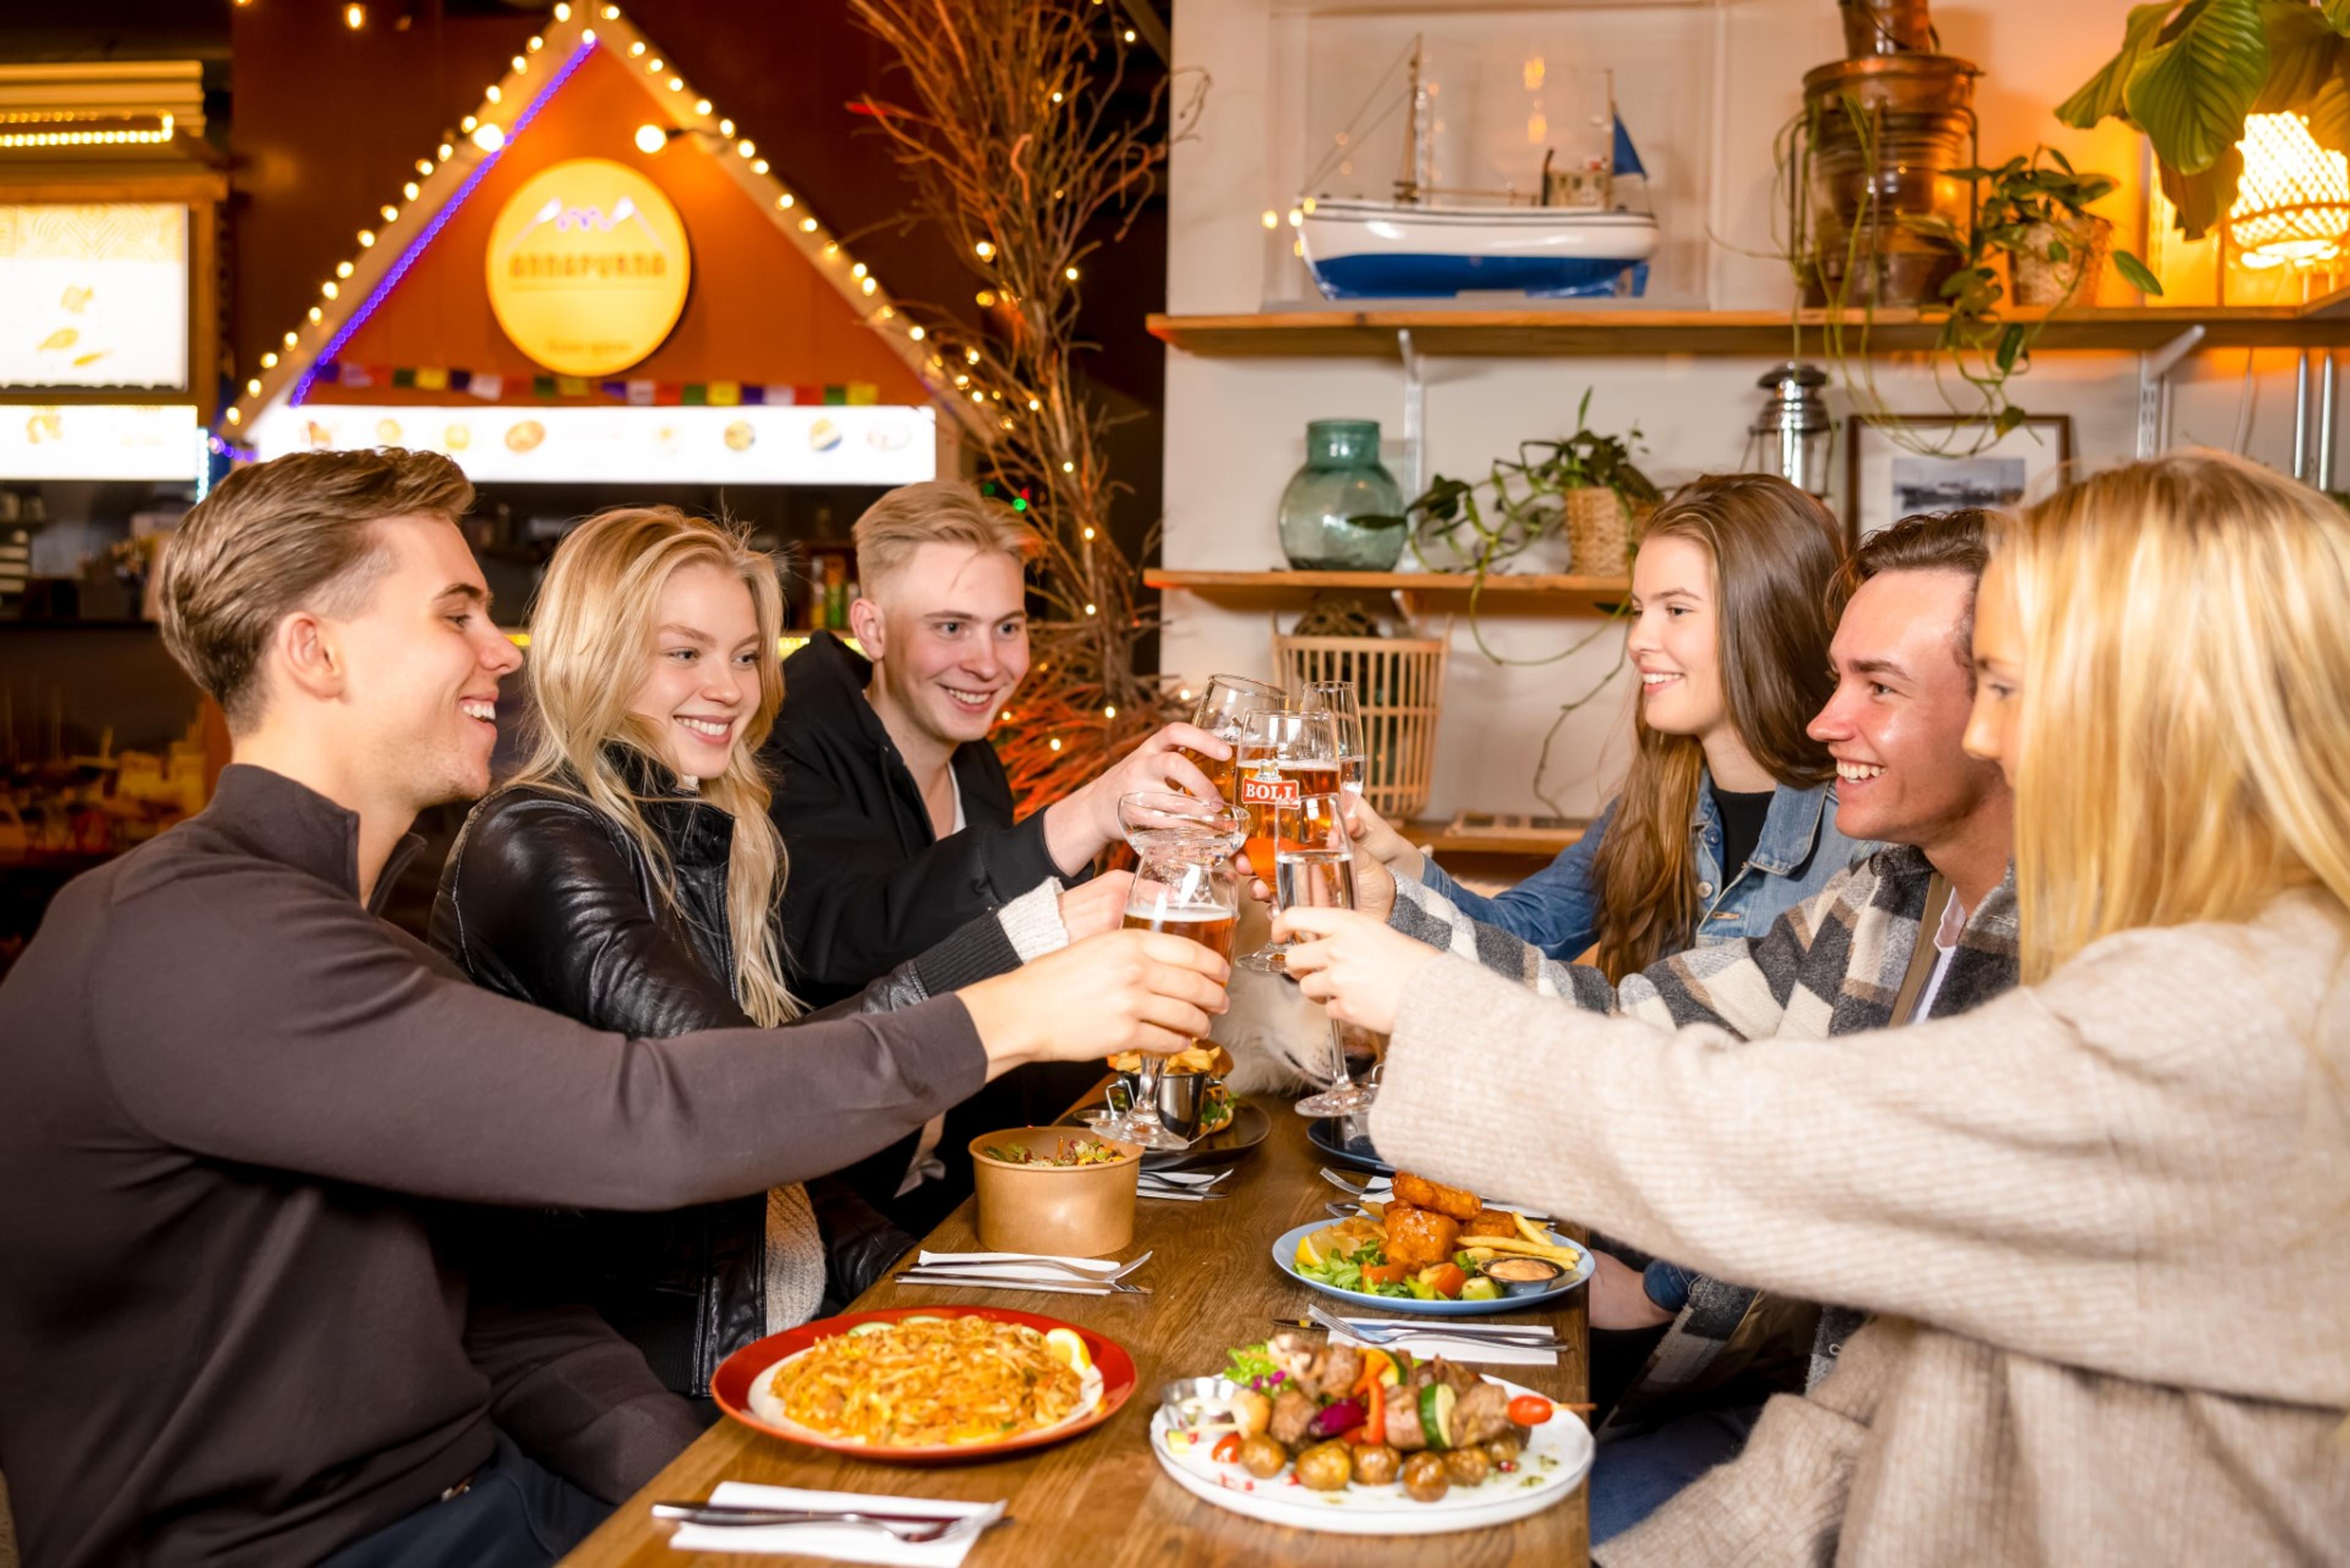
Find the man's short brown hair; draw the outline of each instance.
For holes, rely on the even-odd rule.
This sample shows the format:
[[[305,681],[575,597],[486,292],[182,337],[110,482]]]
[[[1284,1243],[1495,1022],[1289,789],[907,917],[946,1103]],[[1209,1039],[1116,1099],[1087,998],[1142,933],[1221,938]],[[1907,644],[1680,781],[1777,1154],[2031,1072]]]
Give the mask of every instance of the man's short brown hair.
[[[1838,620],[1861,584],[1880,576],[1901,571],[1950,571],[1970,578],[1964,611],[1953,637],[1956,656],[1961,667],[1972,671],[1971,639],[1976,586],[1987,566],[1994,514],[1983,509],[1962,508],[1937,513],[1912,514],[1871,535],[1847,558],[1830,585],[1828,607],[1831,621]]]
[[[923,545],[940,543],[963,545],[980,552],[1001,552],[1024,564],[1038,553],[1042,544],[1035,529],[1002,501],[983,495],[972,483],[960,480],[941,480],[905,485],[889,492],[864,513],[853,528],[861,592],[870,597],[877,582],[900,567]]]
[[[259,719],[264,696],[256,677],[267,639],[285,616],[302,607],[342,617],[359,612],[387,564],[372,525],[380,520],[410,515],[462,516],[472,507],[473,489],[455,462],[442,454],[385,447],[370,452],[300,452],[234,472],[189,513],[165,551],[160,569],[161,629],[166,647],[200,688],[221,703],[233,732],[248,731]]]

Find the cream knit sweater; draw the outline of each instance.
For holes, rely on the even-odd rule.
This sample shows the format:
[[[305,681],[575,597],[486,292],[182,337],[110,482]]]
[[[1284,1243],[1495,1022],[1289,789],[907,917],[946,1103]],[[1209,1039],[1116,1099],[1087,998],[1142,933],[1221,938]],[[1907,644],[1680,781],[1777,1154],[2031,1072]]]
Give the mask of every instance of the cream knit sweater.
[[[1879,1313],[1808,1398],[1774,1398],[1742,1459],[1706,1476],[1646,1524],[1604,1548],[1607,1568],[1693,1564],[2250,1564],[2350,1563],[2350,947],[2318,898],[2293,894],[2251,923],[2131,931],[2095,944],[2047,981],[1943,1022],[1841,1038],[1742,1043],[1710,1026],[1676,1031],[1579,1012],[1449,956],[1431,961],[1407,989],[1371,1125],[1386,1158],[1439,1179],[1523,1196],[1717,1276]]]

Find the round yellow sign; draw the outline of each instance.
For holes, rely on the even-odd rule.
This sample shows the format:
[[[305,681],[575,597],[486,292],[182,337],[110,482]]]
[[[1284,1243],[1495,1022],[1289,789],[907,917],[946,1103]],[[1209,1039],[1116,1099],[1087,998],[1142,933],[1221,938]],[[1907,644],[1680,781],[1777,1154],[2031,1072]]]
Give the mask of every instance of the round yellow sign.
[[[688,291],[691,265],[684,226],[673,204],[652,182],[632,168],[603,159],[579,159],[551,165],[528,180],[500,210],[491,232],[485,263],[489,298],[500,327],[530,360],[557,374],[605,376],[637,365],[660,346],[680,318]]]

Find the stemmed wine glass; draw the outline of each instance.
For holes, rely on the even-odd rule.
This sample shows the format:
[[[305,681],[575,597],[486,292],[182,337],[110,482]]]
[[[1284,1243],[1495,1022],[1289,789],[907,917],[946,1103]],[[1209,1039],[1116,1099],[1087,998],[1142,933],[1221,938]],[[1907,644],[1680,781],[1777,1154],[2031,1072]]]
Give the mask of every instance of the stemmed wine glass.
[[[1199,942],[1230,961],[1238,913],[1238,882],[1230,861],[1229,838],[1201,833],[1168,836],[1143,851],[1122,922],[1124,929],[1141,929],[1178,935]],[[1104,1135],[1155,1150],[1179,1151],[1190,1147],[1188,1141],[1162,1125],[1158,1106],[1161,1057],[1144,1052],[1139,1055],[1137,1092],[1128,1111],[1095,1122]]]
[[[1301,688],[1296,706],[1304,710],[1322,709],[1331,712],[1336,729],[1340,787],[1359,796],[1365,789],[1367,756],[1367,737],[1356,688],[1352,681],[1333,680],[1309,683]]]
[[[1225,674],[1213,675],[1194,709],[1193,725],[1236,747],[1249,714],[1261,711],[1277,711],[1286,704],[1285,693],[1277,686],[1252,679]],[[1228,801],[1233,801],[1234,760],[1229,758],[1221,763],[1201,757],[1201,765]]]
[[[1216,846],[1227,857],[1241,850],[1245,838],[1245,816],[1236,808],[1222,801],[1206,802],[1190,794],[1171,791],[1140,791],[1121,795],[1117,811],[1123,836],[1139,857],[1146,858],[1162,848],[1182,848],[1193,844]]]
[[[1274,896],[1276,910],[1317,907],[1352,909],[1355,906],[1354,853],[1342,812],[1342,795],[1334,790],[1275,805],[1273,813],[1274,846]],[[1345,1116],[1358,1114],[1376,1101],[1376,1088],[1351,1081],[1345,1049],[1349,1028],[1334,1017],[1327,1020],[1332,1066],[1331,1083],[1321,1092],[1295,1103],[1296,1111],[1311,1116]]]
[[[1327,710],[1255,711],[1249,715],[1235,751],[1237,803],[1248,819],[1245,847],[1253,872],[1262,877],[1275,866],[1273,810],[1278,804],[1294,804],[1308,794],[1336,794],[1338,791],[1338,753],[1335,721]],[[1238,961],[1259,972],[1282,973],[1281,953],[1285,944],[1271,943]]]

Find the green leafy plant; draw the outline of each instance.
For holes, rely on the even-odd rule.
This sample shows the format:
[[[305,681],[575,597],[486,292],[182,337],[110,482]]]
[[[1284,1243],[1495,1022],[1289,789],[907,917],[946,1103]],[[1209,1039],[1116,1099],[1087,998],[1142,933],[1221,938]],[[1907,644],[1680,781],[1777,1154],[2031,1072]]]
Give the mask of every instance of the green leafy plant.
[[[1936,345],[1984,400],[1991,440],[2007,434],[2028,416],[2004,395],[2007,379],[2028,367],[2031,346],[2047,321],[2018,322],[2004,319],[1999,307],[2008,293],[1994,262],[2004,254],[2012,279],[2017,262],[2033,257],[2059,266],[2074,258],[2081,231],[2096,220],[2086,209],[2118,186],[2110,175],[2079,173],[2061,151],[2043,146],[1996,167],[1964,167],[1948,171],[1980,186],[1973,224],[1963,235],[1950,225],[1939,225],[1945,237],[1963,246],[1966,263],[1939,289],[1946,311]],[[2132,286],[2149,295],[2161,295],[2161,285],[2140,257],[2116,248],[2110,259]],[[2069,303],[2085,274],[2076,265],[2064,300],[2054,309]]]
[[[1636,426],[1621,437],[1592,431],[1586,423],[1593,391],[1587,389],[1578,406],[1575,432],[1563,439],[1522,441],[1514,458],[1496,458],[1485,478],[1471,482],[1437,475],[1426,492],[1407,505],[1404,519],[1414,523],[1413,549],[1423,563],[1436,567],[1431,551],[1440,544],[1451,556],[1451,564],[1482,578],[1517,556],[1563,523],[1566,492],[1592,488],[1609,489],[1634,515],[1657,504],[1661,493],[1634,461],[1643,438]]]
[[[2200,238],[2222,222],[2235,202],[2243,162],[2237,147],[2251,114],[2292,112],[2305,116],[2313,140],[2331,151],[2350,152],[2350,0],[2158,0],[2129,9],[2119,52],[2055,111],[2063,122],[2084,130],[2111,117],[2144,131],[2156,155],[2162,188],[2176,207],[2178,227],[2190,239]]]

